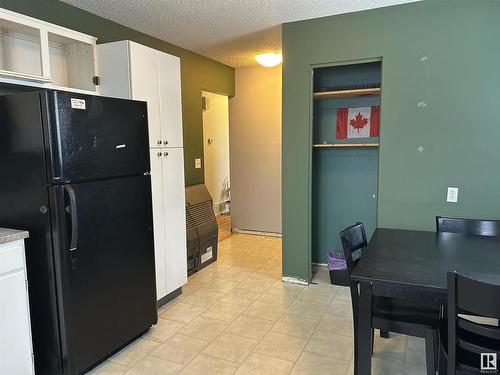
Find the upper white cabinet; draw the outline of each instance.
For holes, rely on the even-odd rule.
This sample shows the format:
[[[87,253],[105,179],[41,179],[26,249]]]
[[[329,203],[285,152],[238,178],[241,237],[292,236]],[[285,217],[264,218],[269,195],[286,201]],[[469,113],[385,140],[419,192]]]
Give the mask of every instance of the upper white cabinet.
[[[34,80],[47,81],[49,78],[42,77],[41,49],[40,38],[40,30],[35,28],[12,22],[2,19],[0,23],[0,75],[8,77],[17,77]]]
[[[130,43],[129,53],[130,59],[130,90],[133,99],[147,101],[148,105],[148,119],[149,129],[150,147],[160,146],[162,145],[160,104],[159,99],[159,80],[158,57],[158,51],[139,44],[134,43]],[[103,93],[105,93],[106,88],[102,87]]]
[[[95,74],[95,61],[94,54],[96,38],[30,17],[0,8],[0,82],[52,88],[79,90],[95,92],[96,88],[93,81]]]
[[[127,98],[148,101],[148,116],[150,143],[150,147],[161,148],[183,148],[181,91],[180,58],[130,41],[111,42],[97,45],[99,79],[100,83],[99,90],[102,95]]]
[[[96,87],[93,81],[93,77],[95,76],[94,53],[95,44],[81,42],[71,38],[51,33],[48,34],[49,46],[50,68],[51,80],[53,85],[58,86],[91,91],[95,91]]]
[[[163,146],[176,148],[183,147],[183,141],[182,126],[179,126],[182,122],[181,88],[180,58],[164,53],[159,53],[158,57],[159,73],[159,83],[160,87],[159,92],[161,123],[161,134]]]

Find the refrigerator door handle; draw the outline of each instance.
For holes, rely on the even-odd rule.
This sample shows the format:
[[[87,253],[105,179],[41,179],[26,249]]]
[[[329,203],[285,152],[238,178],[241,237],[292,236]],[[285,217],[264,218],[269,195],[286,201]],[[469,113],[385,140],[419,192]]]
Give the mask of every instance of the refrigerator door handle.
[[[71,260],[73,264],[73,266],[76,261],[76,254],[78,238],[78,217],[77,212],[76,197],[74,189],[71,185],[65,185],[64,188],[69,198],[69,212],[71,219],[71,233],[70,244],[69,248]]]

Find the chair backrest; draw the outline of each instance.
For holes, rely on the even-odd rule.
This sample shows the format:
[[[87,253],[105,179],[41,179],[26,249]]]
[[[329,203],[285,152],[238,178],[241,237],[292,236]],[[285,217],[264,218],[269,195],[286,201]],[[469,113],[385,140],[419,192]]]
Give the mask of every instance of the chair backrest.
[[[356,265],[362,257],[362,251],[367,245],[367,241],[365,229],[362,223],[359,222],[347,228],[340,232],[341,241],[345,257],[349,281],[353,311],[354,324],[356,325],[358,306],[358,287],[357,283],[351,280],[351,275]]]
[[[500,236],[500,220],[488,220],[476,219],[456,218],[452,218],[437,216],[436,219],[436,232],[443,232],[460,233],[464,234],[487,236]]]
[[[367,241],[365,229],[363,224],[359,222],[347,228],[340,232],[341,240],[346,262],[349,277],[353,271],[355,266],[359,260],[361,256],[360,250],[367,246]]]
[[[462,364],[479,370],[482,365],[487,367],[494,356],[489,357],[481,354],[497,353],[500,348],[500,327],[487,324],[483,324],[458,315],[467,314],[482,318],[489,318],[500,319],[500,285],[490,284],[475,280],[454,272],[448,272],[448,374],[455,374],[457,365]],[[496,357],[496,365],[500,370],[500,356]]]

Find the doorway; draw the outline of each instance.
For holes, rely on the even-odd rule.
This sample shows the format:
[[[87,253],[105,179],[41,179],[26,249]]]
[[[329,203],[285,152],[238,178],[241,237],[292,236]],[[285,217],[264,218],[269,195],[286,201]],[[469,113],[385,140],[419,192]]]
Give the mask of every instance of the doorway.
[[[204,91],[202,91],[203,142],[204,156],[204,178],[205,184],[212,197],[214,210],[219,226],[219,242],[231,234],[230,211],[230,172],[229,149],[229,102],[227,96]]]

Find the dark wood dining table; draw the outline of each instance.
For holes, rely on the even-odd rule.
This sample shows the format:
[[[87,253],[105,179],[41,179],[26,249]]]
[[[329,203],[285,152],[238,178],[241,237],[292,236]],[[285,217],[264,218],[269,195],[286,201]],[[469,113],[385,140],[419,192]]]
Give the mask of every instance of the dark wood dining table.
[[[500,238],[449,233],[438,233],[434,232],[377,228],[351,277],[360,283],[360,293],[358,317],[359,325],[355,331],[356,337],[355,358],[357,375],[371,375],[371,336],[372,296],[381,296],[408,299],[417,302],[445,305],[447,301],[447,271],[457,271],[467,276],[491,283],[500,284]]]

